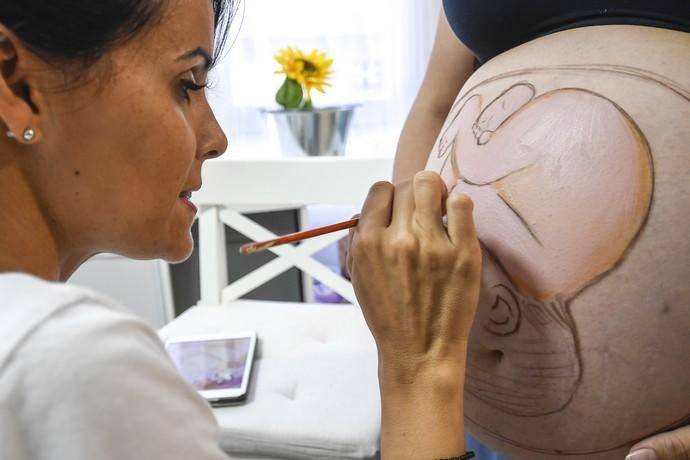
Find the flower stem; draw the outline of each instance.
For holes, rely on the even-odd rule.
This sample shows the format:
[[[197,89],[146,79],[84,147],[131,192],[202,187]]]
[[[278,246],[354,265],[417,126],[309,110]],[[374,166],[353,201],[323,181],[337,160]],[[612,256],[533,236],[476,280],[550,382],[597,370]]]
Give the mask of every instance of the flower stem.
[[[302,107],[303,110],[313,110],[313,105],[311,97],[311,88],[307,87],[306,90],[306,97],[304,103]]]

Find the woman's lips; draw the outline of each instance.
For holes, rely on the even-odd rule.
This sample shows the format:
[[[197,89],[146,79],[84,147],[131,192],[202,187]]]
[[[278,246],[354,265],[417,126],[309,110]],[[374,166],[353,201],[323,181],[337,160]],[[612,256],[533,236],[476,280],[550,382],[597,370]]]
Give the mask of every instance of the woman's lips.
[[[189,209],[195,216],[198,211],[197,206],[192,203],[191,198],[191,192],[182,192],[184,193],[180,194],[179,198],[188,209]]]

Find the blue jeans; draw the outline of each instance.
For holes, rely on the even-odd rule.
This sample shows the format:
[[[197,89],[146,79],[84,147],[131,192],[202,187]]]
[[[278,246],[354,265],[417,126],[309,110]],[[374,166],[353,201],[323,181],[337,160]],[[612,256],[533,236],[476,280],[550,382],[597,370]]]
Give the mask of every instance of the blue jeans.
[[[509,460],[508,458],[494,451],[483,445],[478,441],[472,437],[469,433],[465,433],[465,440],[466,450],[472,451],[476,454],[475,457],[476,460]]]

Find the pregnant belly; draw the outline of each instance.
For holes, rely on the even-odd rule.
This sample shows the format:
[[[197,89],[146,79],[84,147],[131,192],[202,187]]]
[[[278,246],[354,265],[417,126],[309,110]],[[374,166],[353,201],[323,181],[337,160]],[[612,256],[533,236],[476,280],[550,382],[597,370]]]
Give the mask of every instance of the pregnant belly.
[[[475,201],[475,221],[485,254],[480,306],[472,333],[464,402],[468,427],[481,439],[516,459],[563,458],[618,459],[640,438],[690,422],[690,240],[687,236],[690,220],[690,34],[633,26],[603,26],[566,31],[531,42],[487,62],[466,84],[450,112],[426,167],[440,172],[451,192],[468,194]]]

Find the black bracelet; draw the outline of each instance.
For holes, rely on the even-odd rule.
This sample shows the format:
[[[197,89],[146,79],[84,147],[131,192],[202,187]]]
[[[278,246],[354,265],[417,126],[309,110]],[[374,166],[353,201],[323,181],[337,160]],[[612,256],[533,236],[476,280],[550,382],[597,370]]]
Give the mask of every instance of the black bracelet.
[[[457,457],[453,457],[442,459],[437,459],[440,460],[469,460],[474,458],[475,456],[474,452],[470,451],[468,451],[468,452],[461,456]]]

